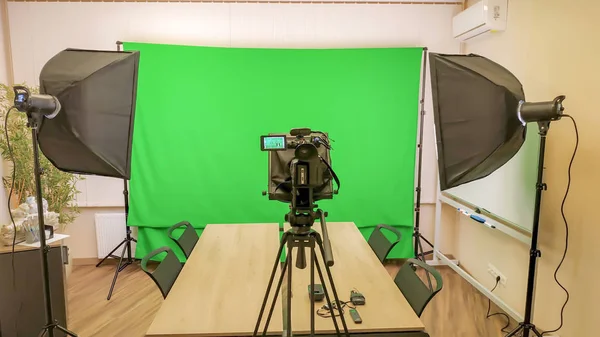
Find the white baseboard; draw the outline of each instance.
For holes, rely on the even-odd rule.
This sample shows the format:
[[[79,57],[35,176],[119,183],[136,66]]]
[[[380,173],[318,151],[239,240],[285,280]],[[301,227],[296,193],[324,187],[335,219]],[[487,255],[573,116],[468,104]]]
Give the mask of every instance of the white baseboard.
[[[518,312],[508,305],[501,299],[484,286],[478,281],[465,271],[461,268],[454,262],[448,258],[440,252],[436,250],[435,255],[442,263],[450,267],[483,294],[496,304],[500,308],[518,322],[522,322],[523,318]]]

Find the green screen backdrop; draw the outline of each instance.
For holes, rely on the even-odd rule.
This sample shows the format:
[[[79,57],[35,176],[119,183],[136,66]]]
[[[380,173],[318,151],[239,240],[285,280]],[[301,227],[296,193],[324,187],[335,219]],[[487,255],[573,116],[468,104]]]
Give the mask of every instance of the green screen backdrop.
[[[166,236],[167,228],[182,220],[190,221],[199,232],[208,224],[233,223],[283,223],[288,204],[269,200],[261,195],[268,182],[267,152],[260,152],[259,135],[287,132],[293,127],[306,127],[327,132],[333,141],[332,165],[341,181],[340,193],[333,200],[319,201],[319,207],[329,212],[328,221],[354,221],[366,238],[378,223],[390,224],[400,229],[404,236],[390,256],[396,258],[412,257],[415,158],[422,48],[324,49],[257,49],[204,47],[133,43],[124,43],[124,50],[140,50],[140,66],[133,142],[129,225],[139,227],[136,257],[141,258],[153,249],[166,245],[173,247],[181,258],[182,254]]]

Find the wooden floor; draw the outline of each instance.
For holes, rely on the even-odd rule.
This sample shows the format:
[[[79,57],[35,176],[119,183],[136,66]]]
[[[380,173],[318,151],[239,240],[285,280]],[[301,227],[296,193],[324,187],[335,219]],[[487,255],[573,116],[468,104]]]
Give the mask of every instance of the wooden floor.
[[[163,300],[159,291],[147,275],[136,265],[128,266],[120,275],[112,299],[107,302],[106,297],[114,272],[114,266],[106,265],[99,268],[92,266],[75,266],[68,282],[68,326],[81,337],[140,337],[144,335]],[[444,282],[444,288],[430,303],[421,317],[431,337],[500,337],[506,335],[499,331],[507,321],[504,317],[496,316],[485,320],[488,300],[451,269],[446,267],[440,267]],[[396,265],[386,265],[390,274],[395,275],[398,269]],[[492,304],[492,312],[498,312],[498,308]],[[517,324],[513,321],[511,327]]]

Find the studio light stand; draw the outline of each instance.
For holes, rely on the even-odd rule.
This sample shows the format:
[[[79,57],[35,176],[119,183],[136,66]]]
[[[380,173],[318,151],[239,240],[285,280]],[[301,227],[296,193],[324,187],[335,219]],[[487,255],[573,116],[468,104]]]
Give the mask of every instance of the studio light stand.
[[[135,259],[132,255],[131,242],[137,242],[137,240],[131,236],[132,230],[127,224],[129,209],[129,194],[128,190],[127,179],[123,179],[124,186],[123,189],[125,212],[125,217],[126,237],[120,243],[95,266],[98,267],[109,258],[119,259],[119,263],[117,264],[109,292],[107,296],[107,300],[110,300],[119,274],[122,271],[128,266],[134,263]],[[122,41],[116,41],[117,51],[122,51]],[[114,252],[118,250],[122,245],[123,247],[120,257],[113,255]],[[125,263],[122,262],[127,251],[127,255]]]
[[[287,246],[287,254],[277,285],[261,337],[267,335],[269,325],[282,284],[287,271],[286,307],[284,320],[287,332],[283,337],[292,337],[292,329],[292,271],[293,249],[298,248],[296,267],[300,269],[306,268],[305,247],[310,250],[310,289],[315,289],[314,271],[317,271],[324,293],[337,336],[342,336],[336,317],[335,308],[339,311],[344,336],[349,337],[348,331],[343,312],[343,305],[339,299],[330,269],[334,263],[329,242],[325,219],[326,213],[319,209],[315,212],[320,219],[323,235],[311,229],[310,225],[303,225],[297,224],[293,216],[289,221],[292,227],[283,234],[262,305],[253,335],[257,336],[274,280],[284,246]],[[331,296],[325,282],[320,264],[316,257],[315,246],[317,246],[324,262],[324,267],[336,305],[332,306]],[[315,336],[315,321],[314,296],[310,296],[310,336]]]
[[[109,253],[95,266],[98,267],[109,258],[119,259],[119,262],[116,267],[113,280],[106,300],[110,300],[119,274],[122,271],[128,266],[134,263],[135,259],[132,255],[132,247],[131,249],[132,242],[137,242],[137,240],[131,236],[132,230],[127,224],[129,209],[129,195],[127,183],[127,180],[123,179],[124,187],[123,191],[125,207],[125,217],[126,237]],[[121,247],[123,247],[120,256],[112,255]],[[126,258],[124,253],[127,253]],[[125,258],[125,262],[123,262],[124,258]]]
[[[544,158],[546,138],[550,122],[539,122],[540,148],[538,163],[538,169],[536,187],[535,206],[529,262],[525,312],[524,321],[519,323],[520,324],[505,337],[517,336],[515,335],[522,330],[522,337],[529,337],[529,331],[538,337],[542,337],[542,335],[536,328],[532,322],[533,316],[533,308],[537,266],[537,259],[541,256],[541,252],[537,247],[542,191],[546,190],[547,186],[543,181]]]
[[[559,120],[564,116],[564,95],[558,96],[551,101],[526,102],[522,83],[511,72],[501,65],[480,55],[444,54],[430,53],[430,71],[432,83],[432,92],[440,184],[441,191],[460,186],[486,177],[498,170],[518,153],[528,137],[527,123],[537,123],[540,137],[537,177],[529,262],[524,320],[505,337],[512,337],[522,333],[522,337],[529,337],[531,333],[538,337],[543,335],[532,322],[536,280],[537,260],[542,256],[538,246],[539,226],[542,192],[548,188],[543,181],[544,159],[547,133],[551,122]],[[576,145],[569,167],[569,184],[571,164],[577,149],[578,135]],[[566,256],[566,246],[565,252],[557,270]],[[568,188],[561,210],[568,193]]]
[[[434,250],[424,251],[422,241],[425,241],[431,248],[434,245],[422,235],[420,231],[421,192],[422,188],[421,187],[423,148],[424,121],[425,117],[425,90],[427,59],[427,50],[426,46],[423,50],[423,57],[422,78],[421,89],[420,112],[419,129],[418,156],[418,166],[416,194],[415,215],[415,223],[413,229],[413,240],[414,254],[415,258],[424,262],[425,262],[425,256],[432,254]]]
[[[523,124],[537,120],[539,130],[540,140],[535,202],[534,215],[531,240],[525,310],[524,321],[519,323],[519,325],[505,337],[511,337],[522,331],[522,337],[530,337],[530,332],[538,337],[542,337],[542,334],[533,323],[533,310],[535,295],[535,290],[537,267],[537,261],[541,256],[541,252],[538,248],[538,243],[539,221],[540,217],[542,192],[547,190],[547,186],[543,181],[544,159],[545,153],[546,139],[551,120],[559,120],[564,110],[562,103],[566,96],[558,96],[552,102],[532,103],[520,103],[518,112],[519,118]]]
[[[36,199],[38,215],[39,234],[40,244],[40,254],[42,262],[42,269],[44,289],[44,300],[46,308],[46,324],[38,337],[49,336],[47,337],[55,337],[54,330],[58,330],[69,336],[77,337],[76,334],[59,325],[57,320],[54,319],[51,299],[49,273],[48,260],[47,255],[49,251],[46,240],[42,194],[41,179],[42,172],[39,161],[38,136],[38,128],[41,124],[44,115],[36,112],[27,112],[28,121],[28,125],[31,129],[34,163],[34,172],[36,187]]]

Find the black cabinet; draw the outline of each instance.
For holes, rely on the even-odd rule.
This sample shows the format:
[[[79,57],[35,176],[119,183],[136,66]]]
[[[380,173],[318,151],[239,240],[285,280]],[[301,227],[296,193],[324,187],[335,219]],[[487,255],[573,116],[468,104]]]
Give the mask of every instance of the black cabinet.
[[[14,253],[14,280],[11,253],[0,253],[0,337],[23,337],[38,336],[46,322],[45,315],[45,305],[43,293],[43,282],[40,251],[36,250],[19,251]],[[65,282],[63,270],[62,247],[51,247],[48,256],[51,294],[53,309],[53,316],[61,325],[66,326],[66,311]],[[55,329],[55,336],[60,337],[66,336],[61,332]]]

